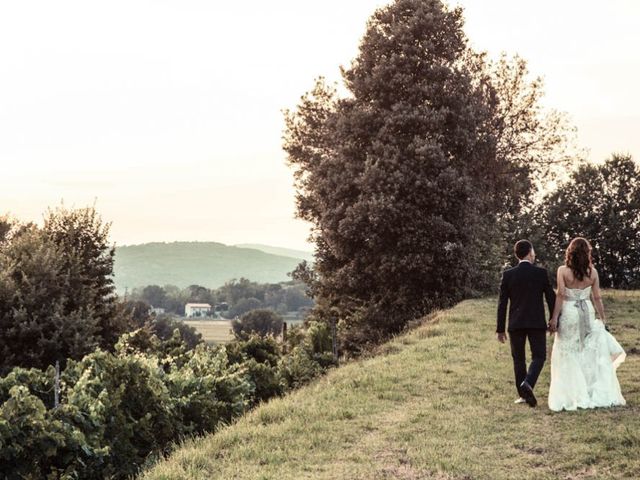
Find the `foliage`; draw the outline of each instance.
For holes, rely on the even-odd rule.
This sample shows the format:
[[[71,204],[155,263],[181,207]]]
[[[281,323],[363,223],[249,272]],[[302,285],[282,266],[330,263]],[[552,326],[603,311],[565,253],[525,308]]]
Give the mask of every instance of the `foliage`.
[[[178,315],[184,315],[184,305],[189,302],[206,303],[220,307],[218,311],[224,316],[232,319],[256,308],[270,308],[280,313],[285,313],[295,311],[299,312],[313,306],[313,301],[306,293],[306,288],[304,284],[298,281],[281,282],[277,284],[253,282],[244,278],[229,281],[217,289],[208,289],[202,286],[194,285],[181,289],[173,285],[166,285],[162,287],[154,285],[134,289],[126,302],[132,302],[141,301],[156,307],[164,308],[166,312]],[[222,310],[223,304],[232,305],[226,310]]]
[[[42,372],[17,370],[0,382],[3,399],[0,409],[0,473],[5,477],[19,473],[25,477],[40,478],[66,473],[71,478],[124,478],[133,475],[151,452],[162,452],[173,441],[186,435],[214,430],[244,412],[252,400],[253,386],[246,374],[244,364],[229,365],[224,348],[213,350],[203,345],[187,353],[187,361],[180,365],[170,360],[166,373],[159,356],[123,353],[116,355],[99,350],[85,357],[80,362],[70,361],[62,376],[61,406],[54,410],[49,393],[43,397],[40,391],[45,376],[50,386],[53,371]]]
[[[111,350],[118,336],[130,328],[130,318],[116,305],[111,277],[114,251],[107,241],[108,225],[104,225],[92,208],[69,210],[62,207],[48,212],[42,229],[31,224],[14,226],[12,232],[0,245],[0,329],[4,332],[0,339],[0,372],[6,372],[15,366],[44,368],[59,360],[63,363],[68,358],[78,359],[98,346]]]
[[[59,247],[44,238],[39,230],[32,227],[15,237],[0,249],[0,328],[2,332],[0,339],[0,370],[5,373],[15,366],[44,368],[68,357],[80,358],[98,345],[98,319],[83,309],[73,311],[63,290],[70,273],[65,271],[62,259],[63,253]]]
[[[97,335],[100,347],[106,349],[112,349],[120,334],[130,329],[128,323],[118,313],[116,305],[115,288],[113,282],[113,272],[115,249],[109,242],[110,224],[104,223],[94,207],[69,209],[62,206],[47,212],[42,230],[45,237],[50,240],[64,253],[62,257],[63,269],[67,274],[63,292],[66,298],[66,313],[77,311],[90,312],[97,322]]]
[[[272,335],[261,336],[256,333],[250,333],[245,340],[237,340],[229,343],[226,348],[230,363],[244,363],[247,368],[247,373],[255,388],[254,397],[254,403],[258,403],[283,394],[285,390],[282,384],[278,367],[278,363],[281,357],[281,347]]]
[[[160,315],[150,320],[150,327],[154,334],[158,336],[162,340],[167,340],[173,336],[175,329],[179,330],[181,339],[184,341],[189,349],[193,349],[199,344],[203,342],[202,335],[193,327],[179,320],[174,319],[167,315]]]
[[[130,318],[130,323],[133,328],[139,328],[151,321],[153,317],[151,311],[151,307],[149,303],[141,300],[127,300],[120,302],[119,307],[122,310],[123,314]]]
[[[234,319],[244,315],[253,310],[261,309],[263,306],[263,302],[256,298],[252,297],[248,298],[242,298],[228,310],[226,317]]]
[[[311,357],[317,363],[324,368],[331,366],[336,364],[332,351],[332,341],[330,328],[326,323],[318,321],[311,320],[307,323],[305,335],[302,345],[305,350]]]
[[[556,265],[563,264],[563,255],[571,239],[576,236],[584,236],[592,242],[594,262],[599,272],[601,284],[605,287],[624,288],[637,288],[640,284],[640,167],[627,155],[614,155],[602,164],[583,165],[571,174],[570,178],[545,197],[537,209],[537,228],[544,250],[550,252],[551,261]]]
[[[225,348],[212,349],[204,344],[200,344],[190,355],[187,363],[182,367],[173,366],[168,375],[168,384],[170,392],[174,398],[178,416],[177,422],[180,429],[180,436],[191,434],[215,431],[221,425],[227,424],[234,418],[245,412],[253,403],[255,388],[245,364],[230,364]]]
[[[279,365],[283,386],[287,389],[292,389],[297,388],[307,383],[322,373],[322,367],[312,359],[307,350],[300,346],[296,346],[290,353],[282,358]]]
[[[290,354],[283,354],[282,346],[271,334],[265,337],[252,333],[245,339],[214,348],[201,343],[190,349],[177,327],[169,338],[162,339],[154,332],[152,323],[146,323],[143,327],[121,336],[115,347],[115,353],[97,350],[78,361],[70,360],[62,373],[59,408],[53,408],[54,367],[45,370],[16,368],[0,381],[0,476],[9,477],[19,474],[24,478],[124,479],[133,476],[151,454],[163,454],[173,443],[187,436],[215,431],[257,404],[306,383],[326,370],[333,363],[324,361],[327,331],[320,325],[312,325],[298,336],[300,343]]]
[[[283,320],[282,317],[272,310],[264,309],[255,309],[246,313],[239,319],[234,319],[231,323],[234,335],[239,339],[243,339],[253,331],[262,337],[268,334],[279,335],[282,329]]]
[[[341,347],[357,352],[367,342],[376,343],[401,330],[408,320],[495,286],[501,264],[502,244],[510,211],[520,211],[534,192],[535,175],[549,171],[550,163],[572,161],[554,155],[564,144],[565,124],[558,115],[544,116],[539,103],[540,83],[527,81],[524,63],[516,59],[514,66],[506,60],[493,64],[470,50],[463,30],[462,10],[450,9],[438,0],[398,0],[376,11],[370,19],[356,58],[342,74],[349,95],[341,98],[321,77],[293,111],[285,111],[284,147],[296,179],[298,216],[312,223],[316,262],[313,268],[301,264],[293,277],[308,283],[317,304],[316,311],[324,320],[339,319]]]
[[[154,307],[161,307],[165,305],[167,299],[165,290],[161,287],[157,285],[149,285],[143,288],[140,298],[144,301],[150,305]]]

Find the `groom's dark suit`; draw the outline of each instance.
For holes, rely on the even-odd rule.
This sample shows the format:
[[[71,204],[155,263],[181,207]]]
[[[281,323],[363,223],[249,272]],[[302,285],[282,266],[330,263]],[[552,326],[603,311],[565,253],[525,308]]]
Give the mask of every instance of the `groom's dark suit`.
[[[502,276],[497,316],[497,333],[505,332],[508,303],[509,305],[509,322],[508,329],[514,366],[516,385],[517,390],[526,379],[530,386],[534,387],[546,359],[546,334],[547,324],[544,306],[545,298],[551,315],[555,302],[555,293],[550,283],[547,270],[533,265],[527,261],[521,261],[518,266],[505,271]],[[527,373],[525,355],[525,346],[527,338],[531,349],[532,360]]]

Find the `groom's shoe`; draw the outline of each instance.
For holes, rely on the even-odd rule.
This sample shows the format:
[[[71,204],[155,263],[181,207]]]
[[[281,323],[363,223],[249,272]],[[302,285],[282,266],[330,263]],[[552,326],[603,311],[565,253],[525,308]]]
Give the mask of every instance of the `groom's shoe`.
[[[520,386],[521,395],[529,406],[534,407],[537,405],[537,400],[534,394],[533,389],[525,379]]]

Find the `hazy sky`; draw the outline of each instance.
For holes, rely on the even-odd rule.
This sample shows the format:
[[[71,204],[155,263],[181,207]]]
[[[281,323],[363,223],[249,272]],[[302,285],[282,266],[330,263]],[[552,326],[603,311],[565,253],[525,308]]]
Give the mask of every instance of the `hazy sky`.
[[[184,0],[40,1],[0,2],[0,212],[10,212],[19,219],[39,221],[45,208],[64,202],[73,207],[95,204],[105,220],[113,222],[111,238],[119,244],[181,240],[212,240],[230,244],[248,242],[307,249],[308,225],[294,218],[292,176],[281,148],[282,108],[293,107],[319,74],[338,81],[338,65],[347,65],[354,56],[368,16],[385,1],[368,0],[288,0],[229,2]],[[581,145],[590,149],[593,161],[600,161],[614,151],[629,152],[640,160],[640,97],[636,91],[640,72],[640,4],[637,0],[516,2],[512,0],[460,0],[466,11],[466,31],[474,46],[497,56],[502,50],[528,58],[532,72],[545,77],[548,105],[568,112],[578,128]]]

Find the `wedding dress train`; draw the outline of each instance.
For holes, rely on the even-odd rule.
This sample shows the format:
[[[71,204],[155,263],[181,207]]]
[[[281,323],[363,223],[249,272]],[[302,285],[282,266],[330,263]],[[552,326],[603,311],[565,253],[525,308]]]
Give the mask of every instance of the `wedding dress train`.
[[[566,289],[567,297],[564,301],[557,331],[555,335],[551,358],[551,381],[548,400],[549,408],[554,411],[625,405],[625,400],[622,395],[616,373],[617,368],[625,359],[626,355],[623,349],[613,336],[606,330],[603,322],[595,318],[595,310],[590,299],[591,286],[581,289]]]

